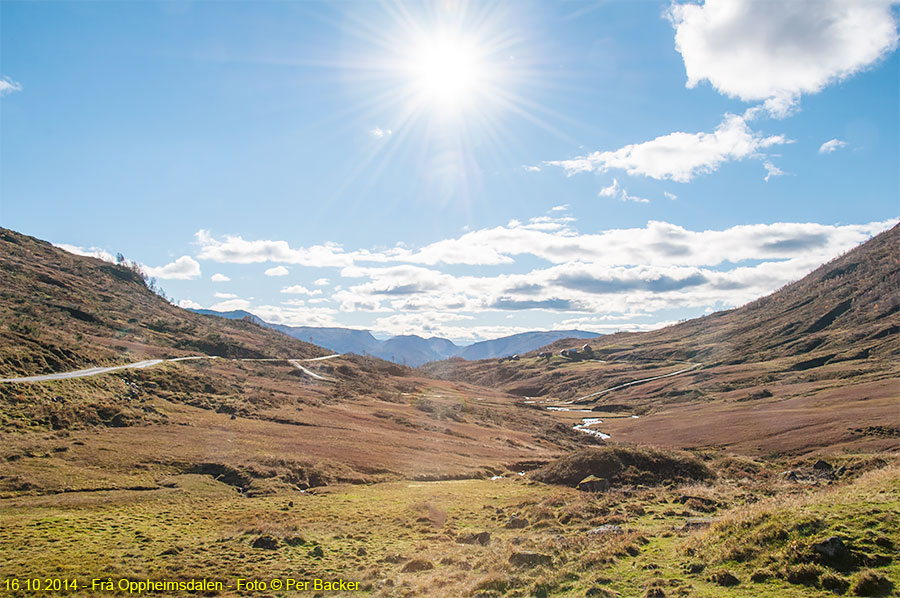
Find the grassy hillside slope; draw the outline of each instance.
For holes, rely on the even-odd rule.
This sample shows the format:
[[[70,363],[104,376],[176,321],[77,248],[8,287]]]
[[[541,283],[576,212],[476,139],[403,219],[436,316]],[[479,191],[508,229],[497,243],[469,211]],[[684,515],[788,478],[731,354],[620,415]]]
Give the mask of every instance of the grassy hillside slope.
[[[232,321],[196,314],[173,305],[149,289],[140,273],[127,267],[69,253],[40,240],[5,229],[0,230],[0,377],[28,376],[102,365],[113,365],[161,357],[174,357],[201,354],[248,358],[277,357],[313,357],[332,353],[326,350],[244,321]]]
[[[582,346],[583,340],[558,341],[541,350],[554,352],[551,360],[538,358],[535,351],[514,362],[447,360],[423,368],[430,376],[488,386],[523,396],[533,405],[596,411],[603,419],[601,429],[613,438],[676,447],[723,446],[751,452],[798,452],[844,448],[891,449],[900,446],[900,415],[897,405],[900,384],[900,229],[896,226],[778,291],[744,306],[650,332],[615,334],[591,340],[592,355],[574,360],[559,356],[559,350]],[[555,410],[555,417],[576,424],[581,414]]]

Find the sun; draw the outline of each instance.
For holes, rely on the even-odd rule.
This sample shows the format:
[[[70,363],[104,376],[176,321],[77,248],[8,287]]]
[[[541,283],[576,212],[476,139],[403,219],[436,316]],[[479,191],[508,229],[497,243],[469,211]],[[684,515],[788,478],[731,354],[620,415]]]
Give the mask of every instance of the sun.
[[[419,99],[442,110],[454,110],[461,109],[475,100],[486,84],[486,64],[482,54],[474,42],[450,34],[440,34],[421,40],[411,48],[409,68],[414,91]]]

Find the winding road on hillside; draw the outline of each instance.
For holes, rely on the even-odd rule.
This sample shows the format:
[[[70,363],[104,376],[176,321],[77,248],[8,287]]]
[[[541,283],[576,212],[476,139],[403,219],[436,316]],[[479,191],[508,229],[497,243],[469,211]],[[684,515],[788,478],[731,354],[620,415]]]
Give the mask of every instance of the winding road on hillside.
[[[562,404],[583,404],[588,402],[592,399],[613,391],[623,388],[643,383],[679,375],[693,370],[702,367],[702,363],[693,364],[689,367],[668,374],[636,380],[599,391],[561,403]]]
[[[190,356],[170,359],[151,359],[124,365],[107,367],[96,367],[68,372],[16,378],[8,378],[0,379],[0,383],[22,383],[39,382],[88,377],[128,369],[142,369],[150,367],[166,362],[175,362],[206,359],[222,359],[217,356]],[[258,361],[287,362],[299,369],[312,378],[323,381],[332,381],[331,379],[321,376],[302,366],[299,362],[316,362],[338,357],[342,354],[333,354],[327,356],[304,359],[276,358],[254,359],[239,359],[235,361]]]

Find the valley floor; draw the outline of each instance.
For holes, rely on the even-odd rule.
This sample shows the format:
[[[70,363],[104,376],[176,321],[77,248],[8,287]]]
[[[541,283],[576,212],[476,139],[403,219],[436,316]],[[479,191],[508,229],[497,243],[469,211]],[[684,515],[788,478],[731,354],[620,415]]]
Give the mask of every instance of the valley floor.
[[[77,579],[81,589],[94,579],[165,580],[209,579],[223,582],[223,589],[208,595],[311,596],[316,592],[274,588],[287,580],[359,582],[359,591],[327,592],[323,595],[418,596],[736,596],[807,597],[829,595],[822,584],[853,588],[869,566],[881,583],[900,588],[900,563],[893,558],[900,539],[900,469],[881,458],[846,457],[846,480],[801,473],[799,481],[785,481],[756,460],[719,458],[719,481],[699,485],[655,488],[634,487],[597,494],[537,483],[513,471],[499,478],[424,482],[399,481],[366,485],[340,485],[250,497],[209,475],[189,474],[171,476],[152,489],[21,495],[0,499],[4,579]],[[812,546],[837,534],[853,549],[853,563],[820,563]],[[250,581],[265,581],[268,591],[246,591]],[[181,595],[185,592],[150,592],[144,595]],[[21,589],[10,596],[41,595]],[[77,595],[108,595],[79,589]],[[732,474],[742,468],[753,473]]]

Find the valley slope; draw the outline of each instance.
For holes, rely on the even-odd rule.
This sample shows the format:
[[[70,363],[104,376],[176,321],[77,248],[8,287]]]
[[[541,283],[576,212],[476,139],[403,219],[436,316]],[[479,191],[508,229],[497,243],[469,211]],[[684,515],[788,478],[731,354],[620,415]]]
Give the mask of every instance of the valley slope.
[[[559,356],[559,350],[582,346],[583,341],[559,341],[541,349],[555,353],[549,362],[532,353],[517,362],[472,361],[450,360],[425,366],[429,375],[493,387],[527,397],[534,404],[564,409],[595,410],[604,421],[598,427],[616,439],[678,447],[726,447],[746,452],[763,453],[845,449],[895,449],[900,447],[900,293],[900,229],[896,226],[778,291],[741,307],[649,332],[610,335],[591,340],[592,358],[574,360]],[[556,416],[569,423],[580,419],[569,411],[554,410]],[[690,369],[681,374],[602,392],[615,387]]]
[[[0,234],[0,378],[14,378],[100,366],[120,365],[149,359],[214,356],[219,358],[165,362],[146,368],[50,382],[0,383],[0,493],[25,491],[44,493],[108,487],[152,486],[167,475],[189,472],[215,472],[245,489],[260,493],[277,486],[315,486],[335,481],[482,476],[522,461],[545,459],[584,442],[581,436],[561,424],[548,426],[545,417],[515,404],[506,394],[463,383],[430,380],[417,371],[370,357],[348,355],[326,360],[299,362],[332,353],[247,320],[232,320],[194,313],[174,306],[150,289],[138,269],[71,254],[42,241],[5,229]]]

